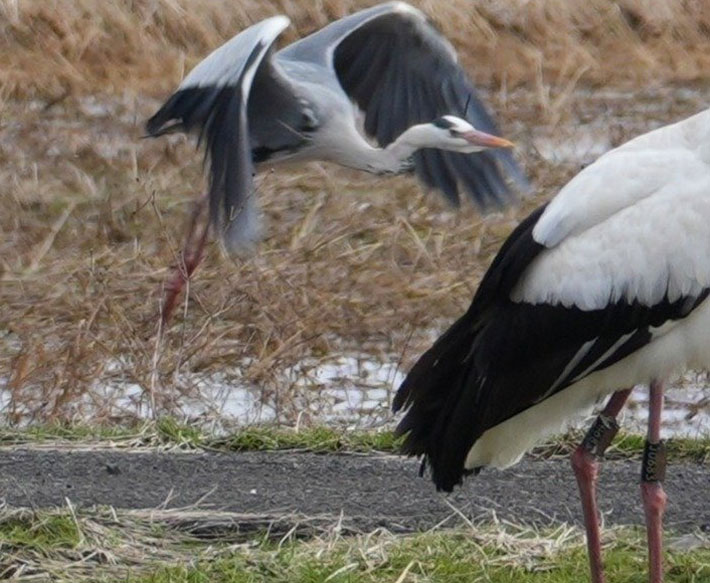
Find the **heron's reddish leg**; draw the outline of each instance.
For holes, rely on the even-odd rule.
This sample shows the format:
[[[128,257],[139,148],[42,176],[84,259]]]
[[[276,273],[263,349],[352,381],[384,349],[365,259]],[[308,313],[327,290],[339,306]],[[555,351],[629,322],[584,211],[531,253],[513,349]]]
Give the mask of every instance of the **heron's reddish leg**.
[[[209,221],[205,221],[201,234],[196,235],[199,223],[208,199],[207,195],[203,195],[195,203],[183,249],[178,263],[171,278],[165,286],[165,297],[161,312],[162,330],[168,324],[176,303],[178,295],[202,259],[209,230]]]
[[[649,558],[649,583],[663,583],[662,529],[662,520],[667,498],[662,485],[665,476],[666,458],[665,444],[660,438],[660,425],[663,406],[663,386],[661,382],[653,381],[650,386],[648,429],[642,467],[641,486],[642,497],[646,521]]]
[[[601,553],[601,542],[597,503],[595,491],[599,468],[598,462],[618,431],[619,427],[616,418],[629,396],[631,389],[626,389],[614,393],[603,410],[598,416],[580,444],[571,456],[571,462],[579,488],[587,537],[587,543],[590,565],[592,583],[605,583]]]

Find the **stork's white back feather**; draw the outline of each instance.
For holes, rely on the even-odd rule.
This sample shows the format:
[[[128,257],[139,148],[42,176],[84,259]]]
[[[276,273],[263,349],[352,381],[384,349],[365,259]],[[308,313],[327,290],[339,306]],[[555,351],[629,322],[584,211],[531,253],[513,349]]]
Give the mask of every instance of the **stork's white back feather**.
[[[533,234],[536,241],[548,247],[553,247],[568,236],[583,231],[636,202],[651,195],[680,176],[694,172],[701,174],[707,171],[710,154],[710,109],[671,125],[665,126],[637,137],[605,154],[570,180],[550,203],[535,228]]]
[[[606,154],[568,183],[549,205],[532,232],[534,239],[547,247],[531,264],[511,294],[513,301],[573,305],[585,310],[602,309],[612,302],[624,299],[652,306],[666,297],[672,302],[682,296],[699,293],[702,288],[710,286],[710,144],[710,109],[684,121],[646,134]]]

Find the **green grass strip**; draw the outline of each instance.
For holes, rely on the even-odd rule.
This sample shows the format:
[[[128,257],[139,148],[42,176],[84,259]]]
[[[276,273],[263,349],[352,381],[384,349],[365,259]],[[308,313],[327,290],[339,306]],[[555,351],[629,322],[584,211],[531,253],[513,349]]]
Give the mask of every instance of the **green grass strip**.
[[[332,544],[326,541],[289,543],[273,550],[265,546],[248,553],[236,553],[229,557],[207,562],[197,561],[194,565],[165,567],[129,580],[135,583],[372,583],[417,582],[465,583],[476,582],[515,583],[577,583],[587,580],[587,556],[580,539],[569,545],[538,536],[511,539],[501,532],[502,545],[491,532],[486,537],[468,533],[443,531],[394,539],[383,537],[341,539]],[[614,541],[605,548],[605,562],[609,580],[618,583],[643,583],[647,582],[645,553],[639,532],[628,530],[616,532]],[[667,580],[678,583],[698,583],[710,580],[710,547],[686,552],[666,552]]]
[[[230,451],[304,450],[322,453],[351,452],[363,453],[376,452],[399,453],[402,439],[396,438],[391,430],[349,430],[335,427],[317,426],[295,429],[281,426],[263,425],[246,427],[225,435],[211,434],[198,426],[180,422],[169,416],[158,420],[130,427],[124,426],[92,427],[84,425],[49,425],[35,426],[24,429],[0,429],[0,444],[4,446],[60,443],[89,442],[100,445],[123,447],[157,447]],[[702,463],[710,461],[710,436],[697,439],[678,437],[667,440],[669,457]],[[533,457],[544,459],[569,455],[584,436],[577,430],[554,438],[536,447],[531,453]],[[643,451],[645,437],[621,431],[606,454],[607,459],[639,457]]]
[[[356,536],[341,536],[337,528],[325,526],[309,539],[298,539],[291,534],[275,536],[272,530],[242,532],[239,515],[207,510],[123,510],[104,507],[37,510],[0,508],[0,577],[18,581],[162,583],[430,583],[486,582],[501,583],[575,583],[589,580],[584,536],[579,528],[561,525],[555,528],[536,529],[506,524],[492,524],[436,530],[403,536],[380,530]],[[625,527],[604,530],[604,557],[609,583],[647,583],[645,537],[642,529]],[[680,536],[666,532],[665,569],[668,583],[707,583],[710,579],[710,537],[701,533]]]

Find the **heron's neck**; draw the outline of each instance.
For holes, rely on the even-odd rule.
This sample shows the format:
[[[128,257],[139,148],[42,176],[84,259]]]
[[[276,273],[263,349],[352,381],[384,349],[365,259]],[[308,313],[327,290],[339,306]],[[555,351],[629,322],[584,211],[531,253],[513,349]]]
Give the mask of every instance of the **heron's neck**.
[[[359,152],[357,162],[348,165],[376,174],[399,174],[411,170],[413,166],[412,156],[418,150],[425,147],[431,147],[430,139],[427,139],[425,124],[413,126],[405,131],[395,140],[384,148],[375,148],[368,144]]]

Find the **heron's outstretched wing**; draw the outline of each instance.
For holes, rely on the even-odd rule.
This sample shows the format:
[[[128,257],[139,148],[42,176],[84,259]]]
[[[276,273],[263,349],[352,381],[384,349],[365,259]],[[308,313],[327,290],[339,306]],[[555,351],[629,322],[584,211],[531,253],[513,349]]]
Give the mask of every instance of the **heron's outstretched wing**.
[[[428,21],[422,12],[402,2],[391,2],[362,11],[338,21],[282,50],[279,54],[292,59],[309,60],[333,67],[342,87],[365,113],[365,131],[376,138],[380,145],[387,145],[412,125],[429,122],[443,115],[450,114],[465,118],[476,128],[494,134],[498,133],[497,125],[478,97],[472,83],[458,63],[454,48]],[[456,206],[459,202],[459,193],[465,190],[480,207],[499,206],[509,201],[515,189],[528,190],[527,179],[508,150],[491,150],[473,154],[462,154],[430,149],[416,153],[415,164],[417,176],[429,186],[440,190]]]
[[[258,23],[245,30],[217,49],[197,65],[186,77],[176,91],[148,121],[146,127],[150,136],[158,136],[175,131],[199,131],[199,141],[206,140],[206,152],[210,160],[210,218],[230,248],[242,248],[253,244],[258,237],[259,225],[257,207],[254,197],[252,150],[275,145],[262,143],[268,134],[279,134],[257,124],[272,117],[262,115],[248,116],[251,107],[279,109],[281,113],[289,110],[290,85],[275,67],[268,55],[276,38],[289,24],[289,19],[283,16],[276,16]],[[283,129],[280,133],[284,141],[293,140],[294,132]],[[279,135],[273,135],[274,140],[279,143]]]

